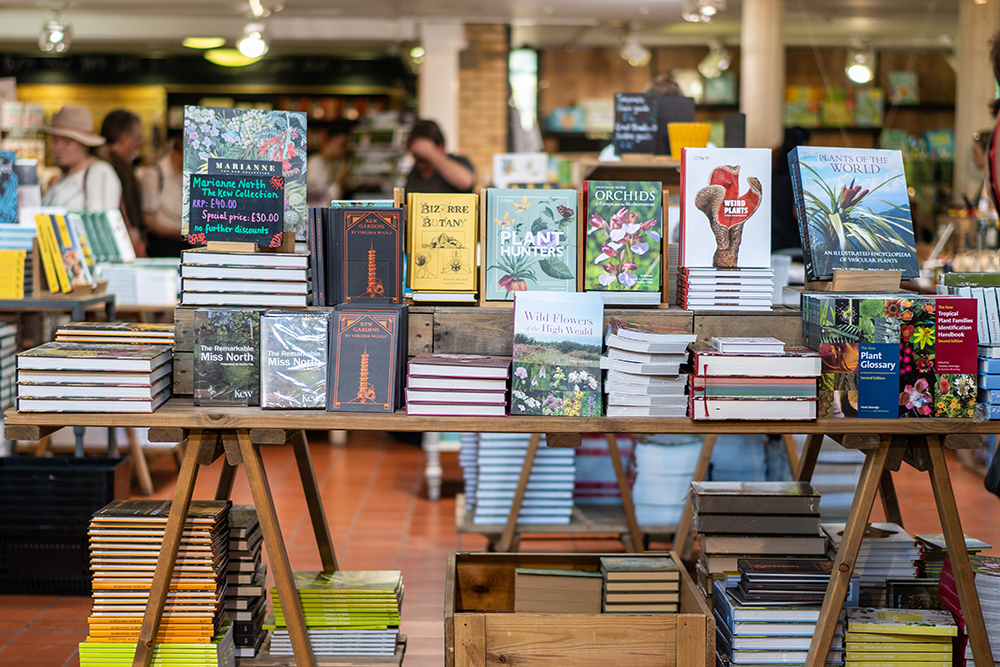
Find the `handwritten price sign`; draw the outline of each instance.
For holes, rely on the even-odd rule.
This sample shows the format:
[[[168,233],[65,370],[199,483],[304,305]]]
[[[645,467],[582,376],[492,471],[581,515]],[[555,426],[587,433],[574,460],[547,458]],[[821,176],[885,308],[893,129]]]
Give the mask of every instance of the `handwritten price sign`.
[[[284,178],[249,175],[205,175],[191,174],[189,241],[215,241],[252,242],[263,247],[280,247],[282,238],[284,203]]]

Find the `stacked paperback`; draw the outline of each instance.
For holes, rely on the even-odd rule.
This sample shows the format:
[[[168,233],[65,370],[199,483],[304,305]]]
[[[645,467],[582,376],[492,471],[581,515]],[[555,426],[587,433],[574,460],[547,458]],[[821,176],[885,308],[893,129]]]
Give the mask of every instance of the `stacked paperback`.
[[[109,653],[105,644],[118,644],[122,655],[134,653],[147,603],[171,505],[169,501],[141,500],[116,500],[94,514],[89,529],[94,600],[87,641],[81,645],[81,664],[101,665],[99,656]],[[225,657],[225,661],[210,664],[232,664],[234,649],[231,624],[223,621],[229,539],[229,501],[193,501],[190,506],[155,642],[162,658],[171,653],[191,654],[191,661],[183,664],[208,664],[194,660],[195,655]]]
[[[25,268],[30,266],[30,261],[26,262],[26,258],[29,257],[28,251],[2,248],[2,237],[0,237],[0,299],[23,299],[26,294],[31,297],[31,285],[26,285]],[[0,225],[0,233],[4,227]]]
[[[181,279],[181,305],[213,305],[267,307],[303,307],[309,305],[312,291],[310,280],[309,255],[298,253],[223,252],[200,250],[187,250],[182,253],[180,271]]]
[[[847,609],[847,643],[846,656],[847,664],[853,667],[881,667],[885,665],[909,665],[913,667],[953,667],[952,638],[958,636],[958,628],[950,612],[937,610],[873,608]]]
[[[920,558],[918,562],[918,570],[920,578],[937,580],[941,578],[942,569],[947,555],[947,547],[944,534],[923,534],[914,536],[920,550]],[[992,546],[980,540],[966,535],[965,540],[966,550],[971,557],[984,550],[992,549]]]
[[[267,610],[265,585],[266,565],[261,561],[262,545],[262,534],[255,507],[251,505],[234,505],[230,512],[229,558],[227,573],[227,588],[225,600],[225,618],[233,624],[233,638],[236,648],[236,655],[240,658],[252,658],[258,653],[266,635],[263,625]]]
[[[985,350],[981,347],[978,359],[978,398],[984,409],[986,416],[992,420],[1000,419],[1000,347],[990,347]],[[993,350],[997,350],[998,356],[992,356]],[[982,356],[985,351],[987,356]]]
[[[771,268],[771,196],[771,151],[767,149],[720,149],[684,148],[681,160],[680,245],[676,303],[685,309],[714,310],[770,311],[773,297],[773,272]]]
[[[604,582],[604,591],[602,602],[602,613],[670,613],[679,611],[680,569],[671,557],[650,557],[633,556],[629,557],[601,557],[599,570]]]
[[[704,345],[690,345],[692,361],[689,393],[691,418],[697,420],[714,419],[771,420],[811,420],[817,417],[817,380],[821,370],[820,354],[801,348],[785,348],[784,342],[771,338],[713,338],[711,347]]]
[[[545,569],[515,568],[514,611],[532,613],[580,613],[595,614],[601,612],[602,590],[602,574],[590,571],[567,569]]]
[[[510,372],[511,358],[478,355],[436,354],[419,354],[410,361],[408,367],[406,398],[407,414],[415,415],[460,416],[504,416],[507,412],[507,388]]]
[[[236,663],[233,639],[232,624],[227,621],[215,636],[207,643],[172,642],[162,643],[158,639],[152,650],[152,665],[175,665],[187,667],[235,667]],[[104,643],[89,641],[79,644],[79,663],[81,667],[130,667],[133,663],[136,647],[136,643]]]
[[[18,410],[28,412],[153,412],[170,397],[172,386],[172,348],[167,345],[147,345],[118,343],[50,342],[20,353],[17,358]]]
[[[391,655],[395,654],[403,591],[402,574],[398,571],[338,571],[332,574],[317,572],[293,572],[294,581],[302,608],[311,645],[315,656],[332,656],[353,655],[366,656]],[[272,588],[273,613],[265,623],[265,628],[272,629],[270,651],[271,655],[293,655],[292,646],[277,590]]]
[[[687,400],[684,393],[688,377],[681,372],[681,367],[687,360],[686,346],[695,340],[696,336],[680,328],[651,324],[629,322],[612,318],[605,332],[605,354],[601,357],[600,366],[607,371],[603,388],[607,394],[607,417],[643,416],[670,417],[685,417],[687,410]]]
[[[969,557],[988,639],[995,659],[1000,653],[1000,558],[975,554]],[[971,643],[968,642],[965,621],[951,565],[950,559],[946,559],[943,567],[938,594],[942,606],[952,613],[958,627],[958,637],[957,650],[964,659],[966,664],[972,664],[973,657]]]
[[[920,557],[920,550],[915,539],[896,523],[872,523],[867,526],[854,567],[854,572],[860,575],[861,595],[861,604],[877,607],[887,607],[886,580],[912,580],[916,578],[917,570],[916,565]],[[822,528],[829,540],[828,553],[832,556],[836,554],[842,541],[845,523],[823,523]]]
[[[17,325],[13,323],[0,323],[0,411],[5,410],[14,404],[14,391],[16,384],[15,362],[16,354]]]
[[[824,595],[831,575],[833,563],[826,559],[739,559],[738,584],[729,587],[725,581],[715,581],[713,599],[716,624],[716,651],[720,665],[761,664],[804,664],[816,626]],[[843,623],[837,626],[826,663],[843,663]]]
[[[478,524],[499,525],[507,522],[531,435],[525,434],[482,433],[479,437],[476,466],[477,477],[473,523]],[[517,520],[519,524],[552,525],[569,523],[572,515],[575,472],[574,449],[546,448],[543,440],[539,445],[530,473],[523,502]]]

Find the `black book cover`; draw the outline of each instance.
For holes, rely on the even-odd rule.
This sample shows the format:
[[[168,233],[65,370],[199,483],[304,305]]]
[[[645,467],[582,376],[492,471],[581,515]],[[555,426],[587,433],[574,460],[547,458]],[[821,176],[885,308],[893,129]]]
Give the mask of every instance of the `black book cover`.
[[[797,581],[765,582],[756,583],[745,580],[741,580],[739,586],[745,593],[762,594],[771,592],[784,593],[796,592],[815,593],[823,594],[827,588],[828,580],[824,581],[804,582]]]
[[[738,587],[729,589],[734,598],[742,604],[750,606],[759,605],[787,605],[791,606],[812,605],[820,605],[824,598],[825,590],[813,593],[805,592],[784,592],[748,593]]]
[[[337,291],[330,291],[328,302],[334,305],[342,303],[401,303],[403,295],[402,284],[402,208],[334,208],[331,223],[334,233],[330,256],[332,272],[330,283]]]
[[[320,409],[325,408],[326,393],[326,370],[328,351],[329,316],[327,312],[266,312],[260,322],[261,348],[261,407],[266,408],[287,408]]]
[[[394,412],[397,394],[397,346],[400,315],[396,312],[379,312],[335,311],[331,318],[331,352],[333,359],[330,365],[331,376],[328,380],[327,410],[350,412]]]
[[[758,534],[781,535],[821,535],[820,516],[801,515],[797,516],[773,515],[698,514],[696,518],[696,531],[705,534]]]
[[[770,578],[785,577],[790,578],[800,576],[829,577],[833,570],[833,561],[829,559],[756,558],[752,559],[740,559],[737,564],[739,572],[746,577],[757,575]]]
[[[194,387],[193,396],[195,405],[259,405],[260,338],[259,331],[261,311],[249,309],[204,308],[196,310],[194,320]]]
[[[405,406],[405,391],[408,354],[408,305],[402,304],[378,304],[364,305],[340,304],[335,307],[335,311],[351,311],[355,312],[364,311],[399,312],[397,356],[397,391],[395,409]]]

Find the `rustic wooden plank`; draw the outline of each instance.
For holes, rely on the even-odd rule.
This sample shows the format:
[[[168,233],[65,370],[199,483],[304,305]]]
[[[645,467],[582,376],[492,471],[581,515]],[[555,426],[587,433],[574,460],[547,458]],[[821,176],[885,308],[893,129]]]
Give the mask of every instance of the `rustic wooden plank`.
[[[931,470],[931,463],[925,439],[924,442],[914,446],[908,446],[905,451],[903,461],[916,470],[923,472]]]
[[[692,614],[677,614],[677,638],[675,664],[679,667],[705,667],[705,661],[699,658],[703,657],[703,651],[705,644],[705,621],[703,616]]]
[[[424,353],[434,353],[434,312],[416,312],[411,308],[408,320],[408,356],[414,356]]]
[[[486,667],[486,623],[485,614],[460,614],[455,617],[455,667]]]
[[[560,615],[520,614],[485,614],[486,662],[490,664],[527,665],[534,667],[563,667],[569,663],[576,665],[605,665],[620,664],[632,667],[666,667],[673,664],[677,645],[675,614],[635,616],[624,619],[612,614],[572,614]]]
[[[879,494],[885,518],[887,522],[895,523],[903,528],[903,521],[892,477],[892,471],[887,467],[883,471],[879,487]],[[894,452],[898,451],[905,452],[905,450],[892,449],[890,452]],[[903,457],[900,454],[900,462]]]
[[[148,429],[147,438],[150,442],[167,443],[182,442],[186,436],[183,428],[160,427],[153,427]]]
[[[290,433],[283,429],[270,429],[254,428],[249,430],[249,435],[251,440],[254,444],[283,445],[289,441]]]
[[[193,395],[193,352],[179,352],[175,350],[173,357],[173,396],[184,396],[189,397]]]
[[[796,443],[794,437],[788,433],[780,435],[784,447],[789,464],[790,471],[795,471],[798,467],[798,455]]]
[[[243,462],[238,441],[234,432],[230,431],[222,431],[220,435],[226,455],[226,461],[231,466],[237,466]]]
[[[894,437],[885,465],[886,471],[899,471],[904,457],[906,444],[905,443],[905,438],[900,438]]]
[[[455,608],[456,564],[456,552],[451,551],[447,556],[445,589],[444,610],[445,654],[445,667],[454,667],[455,659]]]
[[[221,437],[217,437],[217,433],[210,431],[203,435],[203,444],[198,460],[199,464],[207,466],[212,464],[217,459],[225,454],[225,448]],[[214,441],[214,446],[211,445]]]
[[[597,572],[600,554],[542,554],[520,553],[509,554],[505,553],[473,554],[460,553],[456,555],[455,571],[454,609],[456,614],[465,611],[479,610],[484,611],[514,611],[514,579],[516,567],[551,569],[578,569]]]
[[[188,306],[177,306],[174,310],[174,352],[186,352],[193,353],[194,349],[194,313],[197,308]]]
[[[878,449],[880,440],[878,435],[868,434],[845,434],[840,444],[844,447],[850,449],[855,449],[865,451],[870,451]]]
[[[795,473],[794,479],[798,481],[811,481],[811,480],[822,444],[824,438],[824,434],[811,434],[807,436]]]
[[[582,446],[582,435],[578,433],[554,433],[552,434],[546,434],[546,447],[553,448],[572,448],[577,449]]]
[[[13,425],[7,422],[4,428],[5,438],[9,440],[14,440],[37,441],[60,430],[63,426],[42,426],[30,424],[18,425]]]
[[[709,344],[712,336],[747,336],[749,331],[755,336],[765,337],[771,336],[783,341],[789,346],[802,346],[802,329],[801,312],[796,309],[777,306],[769,313],[759,314],[721,311],[717,312],[694,311],[694,331],[698,336],[697,342]]]
[[[964,536],[947,465],[939,438],[935,436],[928,436],[926,445],[931,463],[930,479],[944,535],[964,618],[976,665],[994,665],[994,660],[969,559]]]
[[[226,460],[224,460],[217,485],[215,497],[216,500],[228,500],[231,498],[235,477],[236,468]]]
[[[975,434],[965,433],[955,433],[945,435],[943,443],[944,447],[951,450],[968,449],[979,449],[984,446],[981,436]]]
[[[681,567],[680,600],[679,609],[682,614],[697,615],[701,617],[704,628],[702,654],[697,644],[686,648],[696,651],[702,660],[703,667],[715,667],[715,621],[712,610],[708,606],[696,584],[685,568]],[[669,554],[676,562],[680,562],[680,558],[676,551],[672,550]]]

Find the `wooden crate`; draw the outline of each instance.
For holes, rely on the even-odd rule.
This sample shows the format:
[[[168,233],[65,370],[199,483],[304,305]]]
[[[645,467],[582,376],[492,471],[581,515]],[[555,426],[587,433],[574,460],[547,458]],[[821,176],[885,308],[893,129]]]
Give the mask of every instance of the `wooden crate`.
[[[514,572],[517,567],[598,570],[601,554],[511,554],[452,552],[449,556],[445,595],[445,667],[484,667],[488,664],[507,664],[522,667],[562,667],[566,665],[602,667],[612,664],[624,664],[630,667],[715,667],[715,620],[690,576],[682,568],[680,587],[680,614],[542,614],[514,613]]]

